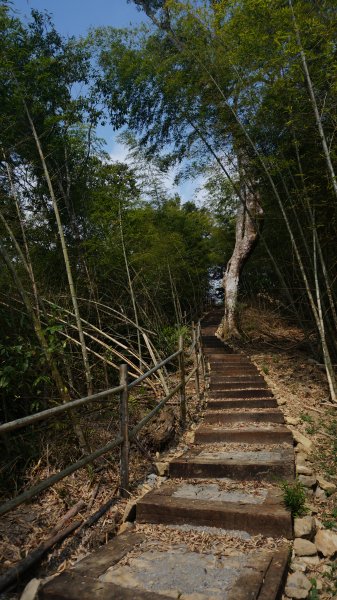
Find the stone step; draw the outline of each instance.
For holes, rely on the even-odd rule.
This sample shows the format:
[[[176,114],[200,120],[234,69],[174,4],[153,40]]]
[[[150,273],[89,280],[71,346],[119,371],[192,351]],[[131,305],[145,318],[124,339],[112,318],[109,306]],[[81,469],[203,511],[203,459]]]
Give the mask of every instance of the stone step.
[[[289,556],[289,544],[283,544],[277,550],[255,549],[248,552],[236,551],[235,556],[218,555],[209,550],[195,552],[180,542],[164,548],[159,538],[154,535],[147,536],[143,533],[126,532],[117,536],[97,550],[76,563],[72,568],[63,572],[47,582],[39,591],[39,600],[138,600],[169,600],[173,598],[197,598],[199,600],[275,600],[280,597]],[[127,563],[123,559],[128,556]]]
[[[246,408],[250,409],[259,408],[277,408],[278,406],[277,402],[275,398],[254,398],[221,399],[217,398],[215,399],[209,399],[207,403],[207,408],[211,410],[215,409],[219,410],[235,408]]]
[[[294,479],[294,454],[292,448],[286,449],[282,447],[278,450],[240,451],[210,450],[205,447],[196,447],[187,451],[181,456],[173,459],[169,465],[169,472],[171,477],[187,479],[194,478],[228,478],[242,480],[263,480],[274,481],[278,479]],[[219,444],[220,449],[224,446]]]
[[[241,422],[245,421],[279,423],[284,425],[284,416],[282,412],[278,409],[263,409],[259,411],[255,410],[243,411],[236,411],[224,410],[220,412],[210,411],[206,411],[203,416],[203,422],[211,424],[214,423],[226,423]]]
[[[231,368],[232,369],[240,369],[244,371],[248,369],[253,369],[257,370],[255,365],[248,361],[241,361],[243,362],[224,360],[220,360],[219,357],[214,357],[214,355],[208,355],[206,358],[211,367],[211,371],[214,366],[217,370],[221,365],[221,368],[227,369]]]
[[[218,360],[220,360],[240,363],[243,362],[251,362],[249,358],[245,355],[237,355],[228,353],[225,348],[222,348],[214,346],[212,347],[208,347],[204,348],[204,352],[207,356],[207,357],[211,356],[218,357]]]
[[[258,380],[244,380],[244,382],[233,382],[223,381],[219,380],[219,381],[211,379],[210,381],[209,388],[211,390],[230,390],[258,389],[267,388],[267,384],[261,378],[260,380],[256,378]]]
[[[218,389],[218,390],[211,389],[209,392],[209,397],[212,398],[242,398],[240,399],[249,398],[274,398],[273,394],[270,390],[266,389],[257,389],[235,390],[222,390]]]
[[[211,369],[222,369],[226,370],[231,369],[235,369],[245,371],[248,369],[254,369],[258,374],[259,372],[256,366],[252,363],[248,361],[230,361],[222,360],[218,358],[213,358],[209,356],[207,359],[211,366]]]
[[[239,428],[213,427],[215,426],[205,424],[198,427],[195,432],[194,443],[199,444],[216,443],[220,442],[248,444],[280,444],[285,443],[293,445],[293,436],[290,430],[286,427],[281,425],[277,426],[266,427],[266,425],[250,426],[247,422],[247,426]]]
[[[167,482],[158,489],[151,491],[137,502],[137,522],[158,524],[159,523],[180,525],[185,523],[205,527],[218,527],[222,529],[243,531],[253,535],[260,534],[267,536],[292,538],[292,522],[290,512],[286,510],[282,504],[282,494],[281,490],[259,488],[257,483],[254,491],[248,492],[241,488],[227,490],[222,490],[216,482],[209,484],[202,483],[198,484],[186,482],[180,483]]]
[[[227,375],[232,373],[232,371],[234,375],[246,375],[247,372],[251,375],[259,375],[260,373],[254,365],[248,365],[242,366],[234,364],[234,363],[230,365],[226,365],[222,362],[213,362],[209,364],[211,368],[211,373],[214,372],[219,373],[220,371],[223,375]]]

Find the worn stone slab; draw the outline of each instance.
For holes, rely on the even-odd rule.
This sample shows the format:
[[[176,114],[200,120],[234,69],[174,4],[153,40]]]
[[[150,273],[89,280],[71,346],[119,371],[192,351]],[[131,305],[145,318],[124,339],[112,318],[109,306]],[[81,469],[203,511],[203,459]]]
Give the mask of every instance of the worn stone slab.
[[[229,477],[233,479],[246,480],[263,480],[274,481],[279,478],[290,479],[294,478],[294,455],[292,449],[282,449],[278,451],[242,452],[208,451],[204,449],[195,447],[176,458],[170,463],[169,470],[171,476],[179,478],[220,478]]]
[[[158,548],[150,548],[145,544],[144,548],[140,548],[136,554],[131,554],[126,563],[115,562],[106,568],[98,577],[94,577],[82,567],[64,572],[46,584],[39,593],[39,600],[166,600],[174,598],[182,600],[258,600],[273,599],[275,591],[279,590],[283,575],[283,564],[279,557],[287,555],[289,549],[285,547],[276,553],[260,550],[248,554],[238,553],[234,556],[216,556],[211,553],[202,553],[192,552],[180,545],[162,551]],[[119,538],[115,538],[109,545],[113,545]],[[269,580],[269,590],[265,587]]]
[[[226,492],[219,490],[218,484],[173,484],[169,482],[158,489],[150,492],[137,503],[137,522],[144,523],[188,524],[211,527],[217,527],[228,530],[242,530],[255,535],[260,533],[267,536],[281,536],[292,539],[292,527],[291,516],[282,504],[282,495],[279,490],[267,490],[259,489],[254,493],[246,493],[242,490]]]
[[[207,403],[207,407],[209,410],[213,409],[218,410],[236,408],[246,408],[250,409],[259,408],[277,408],[278,406],[277,400],[274,398],[257,398],[235,399],[221,399],[218,398],[214,399],[209,399]]]
[[[239,374],[244,373],[251,373],[258,374],[259,372],[255,365],[250,363],[234,361],[227,362],[223,360],[217,359],[211,360],[208,356],[208,362],[210,363],[212,371],[223,372],[224,374],[228,373],[232,371],[237,371]]]
[[[238,429],[221,427],[222,428],[212,428],[212,426],[202,425],[196,428],[194,442],[197,444],[224,442],[233,443],[243,443],[280,444],[285,443],[293,445],[293,437],[291,432],[284,426],[275,426],[267,428],[262,424],[258,427],[243,427]]]
[[[284,424],[284,416],[279,408],[269,409],[238,411],[223,410],[218,412],[208,410],[203,413],[203,423],[207,424],[222,423],[247,422],[251,421],[264,423],[264,422]]]
[[[273,398],[274,396],[270,390],[266,389],[259,389],[233,390],[209,389],[209,397],[212,398],[221,398],[219,397],[226,398]]]
[[[210,388],[214,385],[233,386],[243,386],[243,388],[257,385],[260,389],[268,386],[265,381],[260,375],[256,375],[249,377],[243,377],[239,376],[231,377],[219,373],[217,374],[211,374],[210,379]]]

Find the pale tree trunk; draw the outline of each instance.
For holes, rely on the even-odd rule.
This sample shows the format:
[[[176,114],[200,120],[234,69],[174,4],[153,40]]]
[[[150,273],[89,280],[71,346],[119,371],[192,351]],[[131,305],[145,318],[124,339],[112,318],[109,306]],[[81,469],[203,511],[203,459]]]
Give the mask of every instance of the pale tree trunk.
[[[224,339],[229,339],[235,337],[240,337],[237,322],[237,301],[239,284],[241,272],[251,253],[258,237],[258,230],[255,223],[255,217],[261,218],[263,214],[263,210],[259,202],[257,195],[251,192],[246,192],[245,204],[241,203],[238,209],[236,224],[236,238],[234,250],[232,256],[227,265],[223,280],[225,312],[222,322],[217,331],[217,335]]]

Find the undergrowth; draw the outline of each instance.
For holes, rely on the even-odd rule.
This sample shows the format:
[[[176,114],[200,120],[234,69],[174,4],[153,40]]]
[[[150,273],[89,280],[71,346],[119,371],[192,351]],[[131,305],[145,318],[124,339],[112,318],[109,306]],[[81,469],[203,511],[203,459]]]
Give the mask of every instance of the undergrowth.
[[[291,513],[293,517],[302,516],[306,514],[307,510],[305,506],[306,496],[305,488],[301,482],[297,478],[294,482],[282,481],[280,485],[283,491],[283,501],[286,507]]]

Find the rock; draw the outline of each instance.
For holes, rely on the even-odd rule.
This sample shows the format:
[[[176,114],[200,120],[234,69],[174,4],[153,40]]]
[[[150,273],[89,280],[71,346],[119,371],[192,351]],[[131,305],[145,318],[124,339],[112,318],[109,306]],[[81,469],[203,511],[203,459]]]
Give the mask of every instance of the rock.
[[[303,475],[308,476],[312,475],[313,472],[311,467],[306,465],[300,464],[296,464],[296,473],[299,475]]]
[[[301,518],[295,518],[294,523],[294,532],[295,538],[303,538],[311,540],[314,536],[316,528],[315,527],[315,523],[313,517],[308,516]]]
[[[294,546],[293,546],[296,556],[312,556],[317,554],[317,549],[315,544],[307,540],[300,538],[296,538],[294,541]]]
[[[41,580],[36,578],[34,578],[27,584],[21,596],[20,595],[20,600],[36,600],[38,597],[37,593],[41,585]]]
[[[314,556],[305,556],[301,557],[301,561],[305,564],[309,566],[315,566],[319,564],[320,562],[318,555]]]
[[[299,572],[295,572],[288,576],[286,585],[285,590],[286,595],[290,598],[299,599],[303,599],[307,598],[309,592],[312,586],[311,582],[309,580],[303,573]]]
[[[277,399],[277,402],[279,406],[285,405],[286,404],[286,400],[284,399]]]
[[[168,462],[156,462],[155,465],[157,472],[157,474],[161,477],[163,477],[167,475],[168,474],[169,464]]]
[[[298,452],[296,455],[296,464],[299,465],[307,466],[308,456],[305,452],[302,452],[298,451]],[[297,447],[298,449],[298,446]]]
[[[298,571],[305,573],[306,572],[308,567],[307,566],[306,564],[295,559],[295,560],[292,561],[290,565],[290,568],[293,572]]]
[[[325,480],[321,477],[319,476],[318,475],[317,480],[319,487],[330,495],[334,493],[337,489],[337,486],[334,484]]]
[[[157,481],[157,475],[153,473],[151,473],[146,479],[146,483],[153,488],[156,485]]]
[[[297,425],[300,423],[300,419],[298,418],[290,417],[286,416],[285,418],[285,422],[290,425],[296,426]]]
[[[126,505],[122,519],[122,522],[131,522],[135,521],[136,517],[136,501],[132,500],[130,500]]]
[[[318,486],[316,490],[315,491],[315,497],[322,500],[326,499],[326,494],[324,490],[320,487]]]
[[[309,488],[313,488],[316,484],[316,477],[311,476],[299,475],[298,480],[302,483],[304,487]]]
[[[130,530],[134,528],[135,528],[135,524],[128,521],[123,523],[122,523],[118,531],[118,535],[120,535],[126,531]]]
[[[330,557],[334,556],[337,552],[337,533],[327,530],[319,530],[315,537],[315,544],[318,551],[326,557]]]
[[[298,431],[292,429],[293,436],[295,441],[296,442],[302,446],[308,452],[310,452],[312,448],[313,444],[311,440],[306,437]]]
[[[195,433],[191,431],[189,432],[187,432],[185,438],[186,442],[189,443],[193,444],[194,442],[195,437]]]

